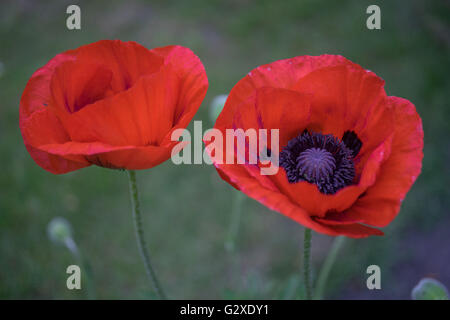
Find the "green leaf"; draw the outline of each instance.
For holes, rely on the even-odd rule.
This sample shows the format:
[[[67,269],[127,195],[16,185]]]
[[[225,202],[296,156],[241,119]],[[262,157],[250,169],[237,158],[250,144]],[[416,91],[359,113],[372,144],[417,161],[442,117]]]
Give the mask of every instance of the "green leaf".
[[[449,296],[448,292],[445,286],[437,280],[429,278],[424,278],[414,287],[411,294],[413,300],[448,300]]]

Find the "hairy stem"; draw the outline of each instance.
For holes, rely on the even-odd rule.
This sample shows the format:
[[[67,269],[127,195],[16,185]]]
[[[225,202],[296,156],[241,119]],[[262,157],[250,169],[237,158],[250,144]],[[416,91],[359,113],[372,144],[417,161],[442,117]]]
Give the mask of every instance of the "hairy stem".
[[[303,272],[304,278],[306,297],[307,301],[312,299],[311,277],[310,263],[311,241],[312,233],[311,229],[305,228],[304,235],[304,243],[303,258],[304,268]]]
[[[157,296],[161,299],[167,299],[167,298],[157,278],[154,270],[150,261],[150,257],[148,253],[143,231],[138,190],[136,180],[136,172],[129,170],[127,170],[128,177],[129,181],[131,202],[132,206],[132,212],[134,221],[135,231],[138,246],[140,254],[144,263],[148,277],[155,292]]]

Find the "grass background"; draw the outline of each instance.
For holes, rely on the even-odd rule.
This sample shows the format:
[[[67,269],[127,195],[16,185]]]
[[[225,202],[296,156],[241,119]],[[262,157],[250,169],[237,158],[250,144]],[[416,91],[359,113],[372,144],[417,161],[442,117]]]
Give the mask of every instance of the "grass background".
[[[149,48],[171,44],[187,45],[203,60],[211,87],[195,119],[213,125],[208,116],[210,102],[216,95],[229,92],[235,83],[256,66],[280,59],[299,55],[340,54],[385,78],[387,94],[408,98],[415,104],[423,120],[425,135],[425,154],[422,173],[406,198],[398,218],[385,229],[386,236],[347,241],[331,273],[326,298],[408,299],[413,286],[424,276],[432,276],[450,286],[450,218],[449,214],[450,194],[449,91],[450,1],[355,1],[292,0],[286,1],[218,0],[162,1],[5,1],[0,2],[0,230],[0,298],[51,299],[84,299],[85,292],[66,290],[66,267],[76,262],[68,251],[50,242],[46,234],[47,223],[55,216],[65,217],[71,222],[76,241],[91,266],[97,298],[128,299],[152,298],[135,242],[131,217],[126,173],[93,166],[73,173],[57,176],[40,169],[25,151],[18,125],[18,107],[21,94],[31,74],[59,52],[102,39],[135,40]],[[230,223],[232,204],[237,192],[218,177],[213,167],[205,165],[177,166],[168,161],[155,169],[138,172],[146,236],[155,267],[170,298],[297,298],[302,296],[301,257],[302,227],[248,198],[244,200],[242,217],[234,254],[225,250],[224,244]],[[313,233],[313,272],[317,272],[333,238]],[[82,12],[82,30],[68,31],[65,25],[67,5],[80,4]],[[366,287],[366,267],[375,263],[382,268],[382,290],[369,291]],[[366,7],[371,4],[379,4],[382,14],[382,30],[366,29]]]

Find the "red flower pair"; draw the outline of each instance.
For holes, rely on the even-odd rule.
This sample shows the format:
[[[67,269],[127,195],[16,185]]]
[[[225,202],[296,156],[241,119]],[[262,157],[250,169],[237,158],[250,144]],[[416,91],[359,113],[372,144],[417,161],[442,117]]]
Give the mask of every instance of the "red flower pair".
[[[386,96],[383,81],[373,73],[339,56],[325,55],[317,57],[304,56],[275,62],[253,70],[233,88],[214,127],[225,133],[225,129],[279,129],[280,139],[279,169],[276,175],[261,175],[256,164],[214,164],[222,178],[251,197],[307,227],[326,234],[359,237],[383,234],[376,227],[386,226],[398,213],[401,202],[420,172],[423,146],[423,132],[420,118],[409,100]],[[20,125],[25,144],[33,159],[43,168],[53,173],[64,173],[94,164],[110,168],[141,169],[150,168],[168,159],[176,143],[169,139],[174,129],[186,127],[204,98],[208,84],[204,69],[199,59],[188,49],[176,46],[148,50],[137,44],[117,41],[102,41],[58,55],[33,74],[24,91],[20,106]]]

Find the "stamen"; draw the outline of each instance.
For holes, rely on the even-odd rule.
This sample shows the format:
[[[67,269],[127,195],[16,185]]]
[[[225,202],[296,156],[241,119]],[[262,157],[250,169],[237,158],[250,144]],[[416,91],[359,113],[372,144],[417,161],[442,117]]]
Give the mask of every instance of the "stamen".
[[[301,181],[305,181],[316,184],[321,192],[325,194],[333,194],[352,183],[355,176],[355,172],[353,159],[358,153],[362,144],[354,131],[346,131],[342,141],[329,134],[310,133],[305,129],[302,134],[290,140],[280,153],[280,166],[285,169],[289,183],[295,183]]]
[[[354,131],[346,131],[343,136],[342,138],[342,142],[344,142],[347,147],[347,148],[351,149],[353,153],[353,157],[357,157],[356,156],[359,152],[362,146],[362,143],[360,139],[359,139]]]
[[[302,152],[297,159],[297,168],[300,174],[304,176],[305,180],[312,182],[320,181],[325,179],[333,173],[336,167],[335,162],[333,155],[329,152],[323,149],[317,148],[311,148]]]

